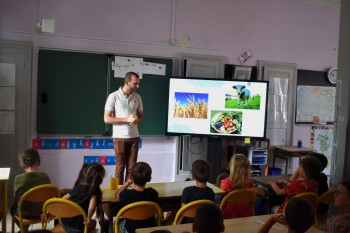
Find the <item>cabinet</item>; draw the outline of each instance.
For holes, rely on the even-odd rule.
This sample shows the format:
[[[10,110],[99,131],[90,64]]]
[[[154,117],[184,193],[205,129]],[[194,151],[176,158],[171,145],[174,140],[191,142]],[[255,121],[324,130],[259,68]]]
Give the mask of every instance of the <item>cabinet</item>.
[[[261,173],[262,176],[267,176],[268,174],[268,163],[270,152],[270,141],[269,139],[263,140],[251,140],[250,143],[245,143],[244,139],[230,139],[232,140],[223,139],[223,144],[224,164],[224,168],[228,168],[229,162],[233,154],[240,153],[245,154],[243,155],[249,156],[249,151],[250,149],[265,150],[267,151],[267,161],[265,165],[260,165]]]

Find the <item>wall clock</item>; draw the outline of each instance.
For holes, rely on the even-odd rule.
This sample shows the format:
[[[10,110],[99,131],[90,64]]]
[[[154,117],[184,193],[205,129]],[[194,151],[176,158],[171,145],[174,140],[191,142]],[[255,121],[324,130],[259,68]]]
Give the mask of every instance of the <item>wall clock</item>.
[[[327,74],[327,77],[330,83],[335,84],[336,84],[337,80],[337,68],[333,68],[329,69],[329,70]]]

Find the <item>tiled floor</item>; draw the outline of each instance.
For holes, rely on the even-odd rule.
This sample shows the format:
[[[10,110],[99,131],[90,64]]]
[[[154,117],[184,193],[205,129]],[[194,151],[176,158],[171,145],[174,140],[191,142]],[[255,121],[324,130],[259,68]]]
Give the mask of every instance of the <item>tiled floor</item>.
[[[5,232],[10,233],[11,233],[11,231],[12,219],[10,214],[7,214],[7,222],[6,220],[7,231]],[[42,225],[40,224],[35,224],[30,226],[29,230],[42,229]],[[49,229],[53,228],[53,221],[48,224],[47,229]],[[15,223],[15,227],[14,232],[16,233],[20,231],[16,224]],[[100,232],[100,228],[99,225],[95,228],[97,228],[97,232]],[[1,226],[2,222],[0,222],[0,229],[1,231]]]

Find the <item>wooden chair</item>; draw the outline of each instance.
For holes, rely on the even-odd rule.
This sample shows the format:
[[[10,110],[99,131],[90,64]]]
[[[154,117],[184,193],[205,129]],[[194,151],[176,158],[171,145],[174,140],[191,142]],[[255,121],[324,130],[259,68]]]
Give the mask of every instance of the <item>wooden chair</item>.
[[[309,201],[309,202],[313,207],[314,208],[315,220],[314,226],[317,227],[318,225],[317,217],[316,212],[317,207],[319,202],[319,198],[317,194],[313,192],[303,192],[305,193],[301,193],[294,196],[296,198],[300,198]]]
[[[333,205],[334,203],[334,195],[337,191],[337,189],[330,189],[319,196],[319,201],[318,205],[322,203],[323,204],[329,205]],[[327,219],[327,214],[323,214],[321,215],[317,215],[317,220],[318,224],[325,224]]]
[[[232,191],[225,196],[222,200],[220,204],[220,209],[223,210],[223,208],[226,203],[230,203],[236,205],[248,204],[251,206],[252,216],[256,215],[255,214],[254,208],[256,197],[256,193],[251,189],[239,189]],[[246,216],[240,216],[243,217],[248,217]]]
[[[58,232],[66,232],[63,228],[61,224],[61,218],[70,218],[75,217],[81,215],[83,216],[84,222],[87,221],[87,216],[84,210],[76,203],[72,201],[66,199],[58,198],[53,198],[48,200],[44,203],[43,210],[43,214],[44,220],[43,229],[46,229],[47,225],[47,223],[51,220],[52,216],[53,216],[58,219],[59,219],[59,224],[55,225],[53,229],[51,229],[51,232],[57,233]],[[88,233],[88,229],[86,225],[84,228],[84,233]]]
[[[115,233],[119,233],[120,231],[118,225],[119,227],[120,218],[124,218],[132,220],[144,220],[149,218],[153,216],[157,218],[156,226],[160,226],[161,219],[162,215],[162,212],[160,207],[157,203],[149,201],[140,201],[138,202],[132,203],[123,207],[124,208],[120,209],[116,216],[116,218],[114,224],[114,231]]]
[[[34,187],[23,194],[19,201],[18,206],[18,215],[16,215],[12,216],[12,231],[10,232],[14,233],[14,224],[18,225],[20,229],[21,232],[26,232],[24,227],[29,225],[41,223],[41,216],[39,216],[35,218],[26,218],[23,214],[23,208],[25,205],[25,203],[33,203],[44,204],[46,200],[51,199],[49,198],[59,197],[60,193],[60,192],[59,188],[55,185],[51,184],[43,184],[45,185],[41,185]]]
[[[193,218],[195,217],[196,211],[199,206],[206,203],[216,204],[212,201],[208,200],[196,200],[198,201],[193,201],[182,206],[177,212],[174,220],[173,225],[181,224],[182,221],[184,217]]]

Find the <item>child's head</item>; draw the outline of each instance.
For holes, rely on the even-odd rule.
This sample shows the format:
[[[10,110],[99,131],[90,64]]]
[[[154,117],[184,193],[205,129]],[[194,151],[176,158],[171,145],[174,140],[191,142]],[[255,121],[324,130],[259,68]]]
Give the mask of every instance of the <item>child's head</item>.
[[[307,201],[301,198],[291,198],[288,202],[284,210],[284,214],[285,220],[290,230],[291,230],[295,233],[302,233],[308,230],[313,224],[315,220],[315,214],[314,209],[311,204]]]
[[[199,182],[204,183],[208,182],[208,181],[211,176],[211,166],[207,161],[199,159],[199,160],[194,161],[192,165],[192,177]]]
[[[230,168],[230,178],[234,187],[232,188],[247,188],[248,182],[248,180],[250,176],[250,163],[246,156],[242,154],[236,154],[231,157],[229,168]]]
[[[210,232],[211,233],[217,233],[224,232],[225,229],[223,216],[221,210],[214,204],[203,204],[196,209],[196,214],[194,218],[193,228],[193,232],[202,233]]]
[[[97,163],[89,163],[91,164],[83,165],[79,174],[80,175],[84,178],[82,178],[83,182],[84,182],[92,186],[100,186],[102,183],[106,173],[104,168],[101,164]]]
[[[314,152],[310,155],[313,157],[317,159],[321,164],[322,165],[321,170],[322,171],[326,168],[328,164],[328,160],[326,156],[325,155],[321,153]]]
[[[79,174],[74,186],[75,186],[80,183],[83,182],[84,182],[86,175],[87,168],[86,170],[86,168],[92,164],[87,163],[83,163],[83,164],[79,172]]]
[[[135,185],[141,186],[145,186],[145,184],[151,180],[152,172],[152,170],[149,164],[145,162],[137,162],[133,167],[131,173],[131,178],[132,178]]]
[[[217,177],[216,182],[216,186],[219,187],[221,186],[221,181],[229,176],[226,172],[222,172],[224,173],[220,173]]]
[[[20,165],[23,167],[21,168],[26,168],[35,166],[39,166],[40,164],[40,157],[38,151],[32,148],[30,148],[20,152],[18,157],[19,159]]]
[[[309,156],[300,160],[300,166],[301,170],[299,170],[299,174],[304,178],[313,179],[313,180],[317,178],[321,171],[322,165],[316,158]]]
[[[342,182],[341,182],[339,186],[337,187],[337,191],[334,195],[334,205],[339,208],[350,207],[350,180],[346,180]]]

